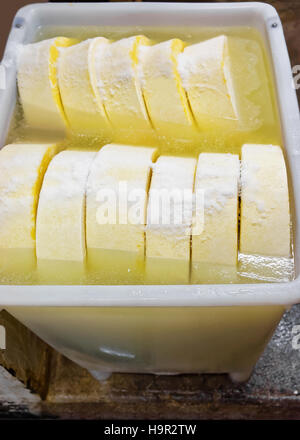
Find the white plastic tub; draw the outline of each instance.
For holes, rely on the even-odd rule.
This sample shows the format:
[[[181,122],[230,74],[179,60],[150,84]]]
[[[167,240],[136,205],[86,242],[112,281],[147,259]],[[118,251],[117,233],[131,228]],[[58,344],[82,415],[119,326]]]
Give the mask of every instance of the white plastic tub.
[[[300,216],[300,123],[296,94],[292,84],[291,68],[281,24],[275,8],[263,3],[202,4],[158,3],[127,3],[111,4],[68,3],[62,4],[34,4],[21,9],[16,15],[8,41],[2,64],[5,68],[7,81],[6,88],[0,91],[0,143],[4,144],[16,97],[16,76],[15,61],[17,44],[32,41],[38,26],[51,25],[92,25],[211,26],[255,26],[262,35],[269,53],[277,89],[277,97],[281,121],[283,138],[293,194],[292,210],[296,277],[294,281],[284,284],[145,286],[0,286],[0,309],[5,308],[47,342],[73,360],[91,371],[97,378],[104,378],[113,371],[167,373],[228,372],[234,379],[241,380],[247,378],[273,332],[286,308],[300,300],[300,283],[299,274],[300,252],[299,222]]]

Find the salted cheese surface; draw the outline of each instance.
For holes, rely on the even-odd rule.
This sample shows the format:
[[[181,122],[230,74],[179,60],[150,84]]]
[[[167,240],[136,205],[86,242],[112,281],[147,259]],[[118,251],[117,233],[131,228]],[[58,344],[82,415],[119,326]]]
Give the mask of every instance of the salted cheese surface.
[[[177,59],[179,54],[183,51],[184,43],[180,40],[175,38],[161,43],[150,46],[141,46],[139,50],[139,61],[143,93],[150,118],[155,129],[165,135],[176,136],[183,136],[190,133],[194,126],[194,121],[189,106],[186,94],[181,82],[177,67]]]
[[[0,216],[1,220],[0,229],[0,248],[28,248],[32,249],[35,247],[36,229],[36,212],[40,189],[44,175],[49,163],[53,156],[57,151],[58,146],[47,144],[11,144],[4,147],[0,150]]]
[[[146,212],[147,194],[151,173],[152,164],[156,157],[158,151],[154,148],[138,147],[116,144],[111,144],[103,147],[98,153],[92,165],[90,174],[88,179],[87,194],[86,222],[87,244],[88,248],[126,251],[144,254],[144,229],[146,221]]]
[[[237,252],[238,208],[238,190],[240,167],[239,159],[238,155],[215,153],[201,153],[198,160],[195,183],[195,192],[202,192],[203,196],[203,202],[195,212],[195,216],[202,216],[200,219],[204,228],[197,233],[193,231],[192,242],[192,259],[193,263],[207,263],[215,265],[237,265]]]
[[[66,116],[71,129],[77,132],[94,135],[98,134],[108,129],[109,123],[102,103],[97,92],[97,85],[95,67],[95,52],[104,50],[104,46],[110,42],[105,38],[99,37],[84,41],[72,46],[62,49],[59,59],[58,70],[58,80],[61,97]]]
[[[133,36],[131,37],[122,39],[107,45],[104,51],[96,51],[96,73],[99,93],[102,100],[108,117],[113,126],[118,129],[131,129],[139,130],[148,129],[151,127],[144,100],[142,93],[138,70],[138,54],[139,46],[149,44],[149,40],[143,36]]]
[[[192,158],[188,158],[168,156],[160,156],[155,165],[151,182],[147,214],[146,241],[146,257],[157,257],[184,260],[190,260],[190,241],[192,218],[192,197],[196,164],[196,160]]]
[[[90,152],[66,150],[56,155],[50,164],[45,175],[39,198],[36,229],[36,253],[38,259],[80,261],[84,260],[86,253],[85,228],[85,198],[87,178],[93,160],[95,156],[95,152]]]
[[[283,154],[280,146],[272,145],[246,144],[242,148],[241,189],[241,220],[240,243],[240,252],[247,254],[253,254],[267,256],[290,257],[290,220],[289,197],[286,167]]]
[[[230,62],[228,54],[228,38],[223,35],[195,44],[185,47],[183,53],[179,55],[178,67],[182,82],[188,96],[192,111],[200,129],[205,128],[206,124],[218,120],[237,120],[238,118],[236,101],[232,78],[230,70]]]
[[[20,98],[26,122],[31,126],[36,128],[55,131],[64,131],[67,123],[62,104],[57,81],[57,63],[59,56],[60,48],[74,44],[75,40],[63,37],[58,37],[34,43],[25,45],[21,47],[18,58],[18,68],[17,79]]]

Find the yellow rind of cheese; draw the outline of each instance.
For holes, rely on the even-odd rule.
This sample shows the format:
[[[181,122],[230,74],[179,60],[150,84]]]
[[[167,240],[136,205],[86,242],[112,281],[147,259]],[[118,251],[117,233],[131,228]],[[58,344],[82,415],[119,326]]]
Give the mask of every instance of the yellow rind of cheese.
[[[195,217],[201,216],[201,222],[195,221],[194,225],[200,225],[202,220],[203,228],[196,231],[193,227],[192,244],[192,258],[193,266],[196,262],[196,272],[194,275],[197,277],[201,271],[205,274],[201,265],[206,266],[206,273],[210,265],[229,266],[236,266],[237,262],[238,242],[238,189],[240,168],[238,155],[215,153],[200,153],[196,172],[195,187],[195,193],[202,193],[202,202],[196,209],[194,213]],[[224,267],[224,277],[230,278],[231,274]],[[201,200],[200,195],[198,199]]]
[[[105,50],[96,52],[96,70],[98,89],[108,117],[114,128],[118,130],[124,130],[134,129],[135,131],[142,130],[149,130],[151,126],[142,93],[138,70],[138,52],[140,45],[149,45],[149,40],[143,36],[134,36],[116,41],[106,46]]]
[[[236,106],[235,92],[231,74],[228,50],[228,41],[226,36],[223,35],[192,45],[185,47],[183,53],[179,55],[178,67],[183,85],[187,93],[189,101],[193,114],[200,129],[204,129],[210,124],[222,121],[238,121],[238,116]]]
[[[0,237],[0,248],[35,248],[36,228],[36,213],[39,195],[44,175],[49,163],[58,150],[58,145],[42,144],[11,144],[4,147],[0,152],[0,214],[1,218]]]
[[[94,152],[74,151],[64,151],[55,156],[51,162],[46,172],[40,194],[37,214],[36,239],[36,253],[38,259],[50,260],[83,261],[86,254],[85,225],[85,198],[87,178],[90,167],[95,154]]]
[[[103,105],[97,93],[97,88],[95,76],[95,52],[103,50],[103,46],[109,42],[106,38],[100,37],[81,42],[78,44],[62,49],[59,59],[58,74],[58,80],[61,97],[65,113],[71,130],[81,133],[91,135],[101,134],[109,129],[109,123]]]
[[[57,79],[57,65],[60,53],[60,49],[74,44],[76,40],[63,37],[58,37],[26,45],[21,48],[18,59],[18,69],[17,78],[19,94],[26,122],[32,127],[45,130],[61,132],[65,130],[67,123],[59,91]]]
[[[187,283],[189,279],[190,247],[192,216],[192,197],[196,165],[196,160],[192,158],[161,156],[155,164],[150,188],[147,215],[146,240],[146,274],[148,283],[171,283]]]
[[[92,165],[90,174],[88,178],[87,193],[86,227],[87,231],[87,249],[117,250],[131,252],[144,256],[144,231],[146,220],[146,208],[148,187],[150,180],[152,164],[156,158],[157,152],[156,148],[135,147],[117,144],[111,144],[103,147],[98,153]],[[135,207],[138,211],[135,217]]]
[[[155,129],[161,134],[173,137],[184,137],[194,132],[195,126],[185,91],[181,83],[181,80],[177,68],[177,59],[179,54],[183,51],[184,43],[178,39],[173,39],[151,46],[141,46],[139,52],[139,59],[142,82],[143,93],[150,118]]]
[[[289,197],[286,167],[281,147],[272,145],[246,144],[242,148],[241,191],[241,213],[240,248],[240,253],[276,257],[290,257],[290,220]]]

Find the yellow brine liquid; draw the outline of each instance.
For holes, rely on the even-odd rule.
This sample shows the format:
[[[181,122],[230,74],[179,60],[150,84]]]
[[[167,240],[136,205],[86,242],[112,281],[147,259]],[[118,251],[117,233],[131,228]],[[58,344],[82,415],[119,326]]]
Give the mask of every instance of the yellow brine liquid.
[[[105,144],[115,142],[126,144],[157,147],[159,155],[185,156],[197,158],[201,152],[231,153],[240,155],[242,144],[267,144],[282,145],[282,141],[279,118],[276,103],[274,83],[267,54],[258,31],[249,27],[211,28],[191,27],[93,27],[42,27],[38,30],[35,41],[61,36],[75,38],[80,41],[99,36],[105,37],[112,41],[135,35],[142,35],[157,43],[179,37],[188,46],[221,35],[229,36],[231,64],[234,80],[238,90],[242,90],[242,95],[237,97],[240,103],[241,125],[237,126],[230,121],[225,121],[217,126],[209,123],[200,130],[185,133],[183,138],[174,135],[174,129],[166,127],[164,134],[160,134],[151,129],[128,130],[115,128],[112,132],[95,137],[69,132],[65,138],[58,134],[48,133],[27,127],[24,121],[20,104],[18,102],[6,143],[61,142],[63,147],[88,151],[97,151]],[[194,265],[172,260],[151,260],[151,270],[147,269],[147,260],[144,256],[126,252],[94,250],[87,253],[87,257],[85,263],[57,261],[36,261],[34,250],[1,250],[0,261],[0,284],[7,284],[139,284],[236,283],[271,282],[290,281],[294,275],[293,258],[271,258],[239,255],[239,262],[237,267],[208,264]]]

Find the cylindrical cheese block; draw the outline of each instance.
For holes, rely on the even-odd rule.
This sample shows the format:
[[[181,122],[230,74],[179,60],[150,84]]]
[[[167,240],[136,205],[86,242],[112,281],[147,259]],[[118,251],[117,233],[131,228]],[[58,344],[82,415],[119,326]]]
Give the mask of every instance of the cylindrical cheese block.
[[[116,41],[106,46],[105,50],[96,50],[96,74],[99,93],[102,100],[108,117],[113,126],[118,129],[124,129],[145,130],[151,127],[143,97],[138,72],[138,49],[140,45],[145,45],[149,44],[149,40],[143,36],[134,36]]]
[[[196,160],[192,158],[162,156],[156,161],[151,182],[147,214],[146,241],[146,259],[147,281],[155,283],[174,283],[178,282],[187,283],[189,279],[190,246],[193,200],[193,189],[196,164]]]
[[[245,144],[242,148],[241,189],[241,214],[240,237],[240,251],[245,254],[250,254],[275,257],[290,257],[290,221],[289,198],[287,175],[283,154],[280,146],[269,145]]]
[[[83,261],[86,254],[85,225],[85,199],[87,178],[91,164],[95,156],[94,152],[75,151],[67,150],[58,154],[51,162],[45,175],[40,195],[37,216],[37,230],[36,251],[38,259],[74,261]]]
[[[31,126],[40,129],[55,131],[64,131],[67,123],[64,112],[57,82],[57,63],[59,56],[59,52],[61,48],[74,44],[75,40],[62,37],[57,37],[39,42],[22,46],[18,58],[18,70],[17,77],[19,94],[26,122]]]
[[[103,147],[94,160],[88,180],[87,197],[87,248],[105,249],[132,252],[144,255],[144,228],[146,221],[146,212],[147,194],[151,173],[152,162],[156,157],[156,148],[135,147],[116,144],[111,144]],[[135,219],[135,207],[137,211]]]
[[[87,40],[75,45],[62,49],[59,59],[58,70],[58,76],[59,88],[65,113],[71,129],[76,132],[93,135],[101,134],[107,130],[109,125],[103,104],[97,92],[97,84],[95,68],[95,52],[101,52],[109,42],[106,38],[99,37]]]
[[[0,150],[0,215],[1,219],[0,228],[0,248],[27,248],[34,249],[36,236],[36,213],[40,189],[45,172],[51,159],[58,149],[57,145],[43,144],[10,144]]]
[[[147,194],[151,175],[152,162],[156,159],[157,152],[155,148],[136,147],[114,144],[103,146],[99,152],[93,164],[88,180],[86,221],[88,256],[88,266],[91,279],[98,284],[141,284],[144,280],[145,227],[146,219]]]
[[[223,35],[195,44],[188,46],[184,49],[183,53],[179,55],[179,63],[178,67],[183,85],[187,93],[193,114],[198,124],[200,129],[205,128],[208,123],[216,122],[216,120],[237,120],[238,118],[236,101],[231,72],[227,46],[228,42],[226,36]]]
[[[173,39],[151,46],[140,46],[139,51],[139,59],[142,87],[147,109],[154,128],[162,134],[172,137],[183,137],[191,133],[195,125],[193,119],[189,106],[185,90],[182,86],[177,67],[177,61],[178,55],[182,52],[184,45],[182,41],[178,39]]]

